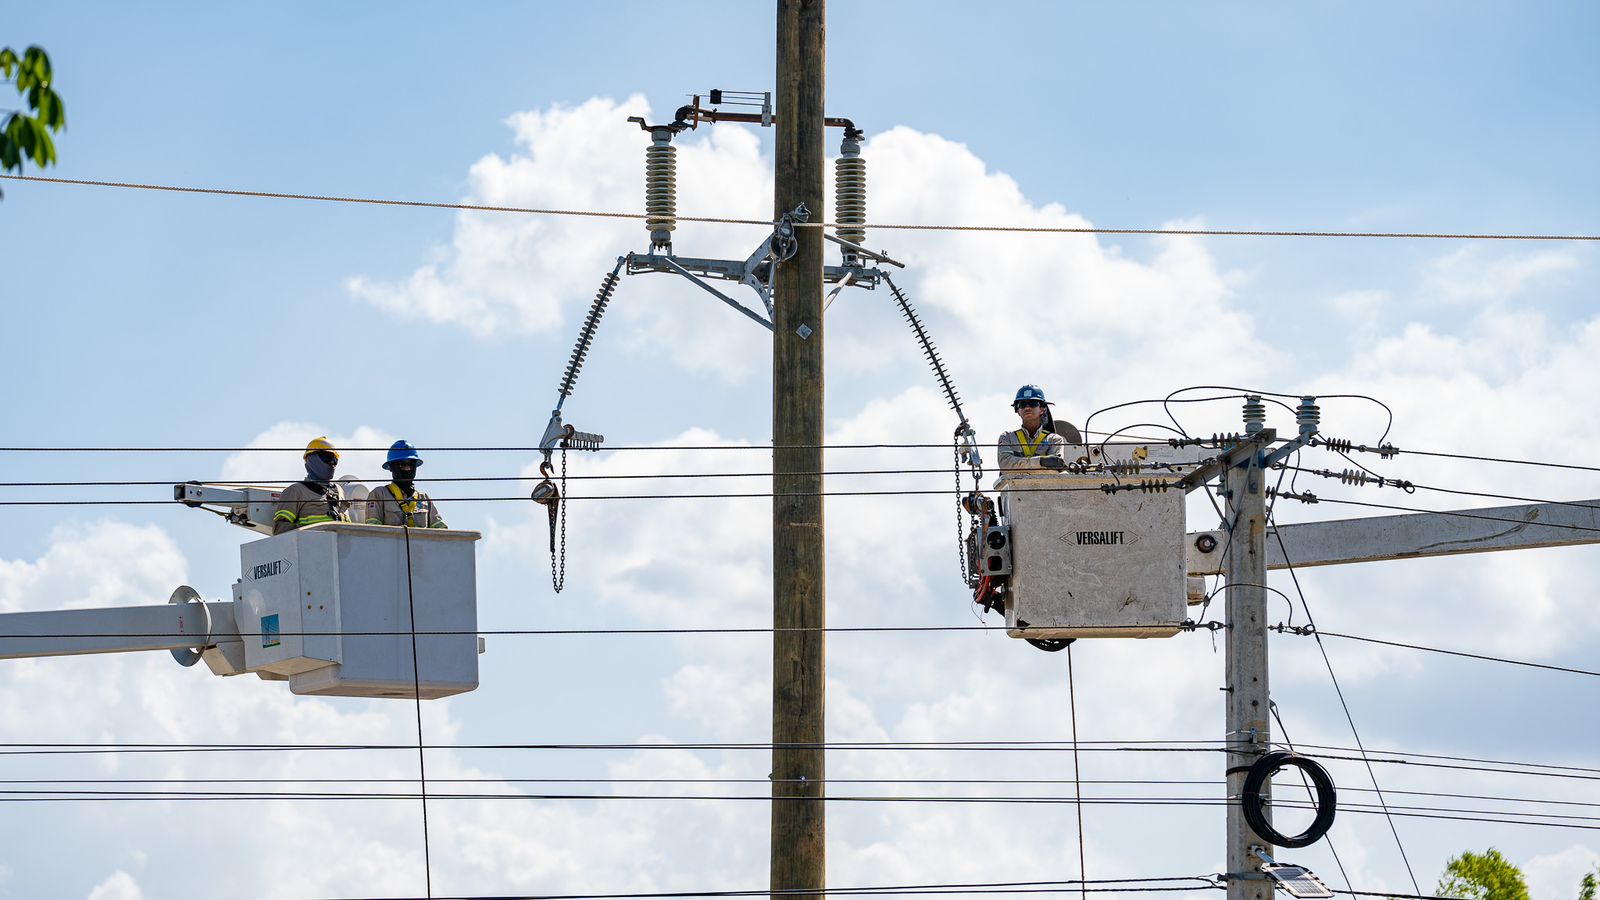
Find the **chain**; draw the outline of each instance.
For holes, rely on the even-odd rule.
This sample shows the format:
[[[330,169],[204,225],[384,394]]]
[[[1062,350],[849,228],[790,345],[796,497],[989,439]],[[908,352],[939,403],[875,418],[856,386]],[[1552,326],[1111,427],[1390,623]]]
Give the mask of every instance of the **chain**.
[[[567,508],[566,502],[567,480],[567,451],[563,441],[561,452],[561,477],[559,495],[559,516],[560,520],[559,535],[559,562],[554,548],[552,548],[552,584],[556,593],[560,593],[564,587],[565,572]]]
[[[953,468],[955,492],[956,513],[955,517],[958,555],[960,568],[964,584],[969,586],[973,583],[968,561],[967,537],[963,525],[963,510],[961,488],[961,445],[959,435],[953,442]]]

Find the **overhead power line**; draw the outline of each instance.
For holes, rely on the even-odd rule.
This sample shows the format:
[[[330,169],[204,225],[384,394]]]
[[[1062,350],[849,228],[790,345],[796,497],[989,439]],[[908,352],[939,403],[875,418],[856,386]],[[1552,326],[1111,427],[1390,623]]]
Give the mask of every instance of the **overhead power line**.
[[[1448,655],[1497,663],[1590,676],[1600,677],[1600,671],[1596,671],[1536,662],[1499,657],[1488,655],[1440,648],[1376,638],[1319,630],[1315,633],[1323,636]],[[1311,631],[1299,631],[1292,629],[1284,629],[1283,633],[1310,635]]]
[[[0,791],[0,803],[47,803],[183,801],[196,802],[246,801],[273,802],[354,802],[431,800],[448,801],[740,802],[772,802],[771,794],[689,794],[468,792],[431,790],[425,793],[410,791],[110,790],[22,789]],[[830,795],[818,799],[831,804],[904,804],[1180,807],[1222,807],[1238,805],[1240,801],[1217,797],[1127,797],[908,795]],[[1514,810],[1485,810],[1462,807],[1390,806],[1397,814],[1423,818],[1449,818],[1461,821],[1486,822],[1600,830],[1600,817]],[[1342,803],[1339,811],[1354,814],[1383,814],[1380,808],[1370,803]],[[1276,809],[1315,810],[1313,800],[1277,800],[1273,801]]]
[[[1208,739],[1199,741],[1137,740],[1054,741],[1050,740],[877,742],[855,741],[777,745],[844,752],[854,751],[1035,752],[1070,752],[1075,746],[1083,752],[1156,752],[1193,753],[1222,752],[1223,746],[1152,746],[1171,744],[1224,744],[1219,740]],[[120,743],[0,742],[0,755],[62,755],[104,753],[275,752],[326,751],[415,751],[419,744],[349,743],[306,744],[284,743]],[[775,745],[770,742],[675,742],[639,743],[576,742],[572,743],[422,744],[423,749],[467,751],[588,751],[691,750],[770,751]]]
[[[418,779],[393,777],[156,778],[74,778],[0,779],[0,786],[38,787],[67,786],[87,791],[83,786],[108,785],[112,786],[303,785],[415,785]],[[754,785],[768,785],[780,779],[749,777],[529,777],[430,777],[430,784],[488,785]],[[1074,784],[1071,778],[905,778],[829,777],[823,783],[835,785],[871,785],[1057,787]],[[1476,800],[1510,804],[1567,806],[1600,810],[1600,802],[1576,800],[1394,789],[1385,789],[1386,794],[1459,800]],[[1226,783],[1220,779],[1081,779],[1080,785],[1215,787]],[[1374,793],[1372,788],[1340,787],[1340,793]],[[1216,799],[1210,796],[1178,799]]]
[[[1174,892],[1223,888],[1214,876],[1201,876],[1154,877],[1089,880],[1062,880],[974,883],[944,883],[800,889],[705,890],[575,894],[537,894],[538,900],[677,900],[690,898],[779,897],[815,897],[827,895],[884,896],[943,894],[1013,894],[1074,892],[1109,893]],[[514,900],[506,895],[450,895],[449,900]],[[424,900],[418,897],[338,897],[312,900]],[[1449,900],[1449,898],[1421,898],[1421,900]],[[1196,884],[1173,884],[1173,882],[1200,882]]]
[[[1157,236],[1355,238],[1567,242],[1600,241],[1600,235],[1584,234],[1464,232],[1390,232],[1366,231],[1162,228],[1128,228],[1081,226],[1045,226],[881,223],[869,222],[866,227],[876,230],[951,232],[997,232],[1008,233]],[[243,198],[271,199],[533,215],[645,221],[647,213],[491,205],[455,202],[404,200],[288,192],[214,188],[117,181],[77,179],[24,175],[0,175],[5,180],[43,184],[83,186]],[[677,215],[677,222],[689,222],[773,227],[778,223],[767,219]],[[837,222],[794,223],[797,227],[838,228]]]
[[[1420,895],[1420,887],[1390,810],[1379,783],[1349,706],[1321,640],[1317,638],[1316,645],[1322,657],[1336,696],[1339,701],[1387,824],[1392,834],[1409,879]],[[1293,564],[1289,557],[1281,532],[1277,528],[1272,509],[1267,509],[1267,523],[1274,526],[1273,531],[1280,552],[1286,564],[1302,608],[1314,632],[1315,620]],[[1281,489],[1283,472],[1277,481]]]

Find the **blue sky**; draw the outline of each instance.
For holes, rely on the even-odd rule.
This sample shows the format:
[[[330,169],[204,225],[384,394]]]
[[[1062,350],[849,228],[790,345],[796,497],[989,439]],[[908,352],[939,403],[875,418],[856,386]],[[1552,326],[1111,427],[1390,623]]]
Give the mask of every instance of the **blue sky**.
[[[1600,10],[1591,4],[973,4],[840,1],[829,4],[829,109],[867,129],[871,217],[904,222],[1594,234],[1600,205]],[[537,440],[593,287],[619,254],[647,245],[642,225],[7,183],[0,212],[9,367],[4,446],[283,447],[324,431],[341,441],[523,447]],[[632,210],[640,204],[643,137],[625,116],[664,118],[692,92],[772,87],[771,3],[419,4],[67,5],[10,9],[0,44],[49,49],[71,126],[58,140],[61,177],[370,197]],[[1590,394],[1600,335],[1591,244],[1307,239],[968,236],[869,231],[869,242],[911,262],[905,277],[985,438],[1011,423],[1006,401],[1019,382],[1040,382],[1068,417],[1202,383],[1373,395],[1393,406],[1402,447],[1583,463],[1600,430]],[[0,851],[0,897],[352,896],[420,891],[420,837],[412,808],[385,803],[7,804],[26,832]],[[480,530],[480,617],[485,628],[762,626],[771,612],[764,501],[573,503],[571,581],[559,598],[548,587],[542,513],[527,503],[445,503],[451,523]],[[766,643],[731,637],[550,639],[492,638],[479,691],[427,707],[429,734],[458,742],[766,740]],[[765,807],[760,802],[437,803],[434,885],[459,893],[744,888],[765,884]],[[770,439],[767,335],[687,285],[656,276],[625,279],[568,409],[570,422],[625,445],[762,444]],[[409,705],[291,698],[280,686],[179,669],[163,656],[8,663],[0,669],[0,741],[412,741]],[[1600,624],[1590,595],[1600,556],[1578,548],[1304,572],[1302,582],[1324,628],[1590,669]],[[992,633],[830,638],[830,734],[843,741],[1060,738],[1061,662]],[[1328,642],[1368,746],[1596,767],[1593,679]],[[225,597],[244,533],[178,506],[10,507],[0,519],[0,611],[161,602],[178,582]],[[834,884],[1074,878],[1077,840],[1070,808],[839,806],[830,809]],[[830,500],[830,623],[956,625],[974,622],[953,568],[949,497]],[[849,292],[829,313],[829,436],[841,442],[942,440],[951,426],[915,347],[883,293]],[[1201,634],[1164,641],[1080,644],[1078,704],[1086,739],[1220,738],[1220,660]],[[1425,891],[1450,853],[1496,845],[1531,873],[1537,900],[1565,900],[1600,856],[1592,831],[1406,818],[1397,827]],[[1086,809],[1089,876],[1207,873],[1221,868],[1220,810]],[[294,455],[256,453],[0,454],[10,481],[293,478]],[[438,771],[462,777],[764,777],[760,754],[651,752],[559,757],[438,751]],[[771,134],[722,125],[682,138],[681,211],[761,217],[769,208]],[[293,755],[275,759],[21,761],[5,777],[346,777],[360,765]],[[1274,694],[1296,739],[1346,746],[1350,735],[1312,645],[1274,638]],[[1428,484],[1531,497],[1600,497],[1595,474],[1410,459],[1389,471]],[[1333,834],[1356,889],[1404,891],[1411,886],[1382,818],[1349,813]],[[760,451],[667,450],[574,459],[575,473],[762,471]],[[1600,801],[1584,783],[1401,770],[1385,788]],[[837,755],[830,772],[858,777],[970,778],[993,760]],[[1086,778],[1215,778],[1204,759],[1087,759]],[[764,236],[747,228],[683,224],[674,243],[681,254],[742,256]],[[517,475],[537,461],[528,454],[436,452],[424,475]],[[1370,442],[1382,428],[1370,403],[1328,403],[1326,431]],[[830,454],[839,468],[942,467],[946,455]],[[1183,421],[1196,434],[1238,427],[1232,402],[1197,406]],[[161,499],[162,488],[79,489],[71,499]],[[1063,777],[1059,759],[1016,759],[1016,777]],[[1388,503],[1395,498],[1318,483],[1318,493]],[[373,759],[371,771],[408,778],[411,759]],[[1420,493],[1406,503],[1452,509],[1470,499]],[[945,473],[867,486],[942,487]],[[1297,859],[1333,876],[1332,858],[1312,847]],[[7,499],[66,496],[57,489],[3,488]],[[1280,510],[1286,518],[1338,518],[1327,506]],[[1191,506],[1191,530],[1214,524],[1202,501]],[[345,469],[376,476],[373,457],[354,455]],[[1364,770],[1335,771],[1354,797]]]

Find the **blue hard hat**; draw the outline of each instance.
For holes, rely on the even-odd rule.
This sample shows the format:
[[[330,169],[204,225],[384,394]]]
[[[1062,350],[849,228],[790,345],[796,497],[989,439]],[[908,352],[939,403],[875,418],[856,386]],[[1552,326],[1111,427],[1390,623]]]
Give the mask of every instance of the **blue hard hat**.
[[[413,446],[405,440],[398,440],[389,449],[386,462],[382,466],[385,470],[389,470],[392,464],[396,462],[409,460],[414,461],[419,466],[424,462]]]
[[[1048,403],[1045,398],[1044,392],[1037,385],[1031,384],[1027,384],[1018,389],[1013,403],[1014,407],[1018,403],[1025,400],[1036,400],[1042,403]]]

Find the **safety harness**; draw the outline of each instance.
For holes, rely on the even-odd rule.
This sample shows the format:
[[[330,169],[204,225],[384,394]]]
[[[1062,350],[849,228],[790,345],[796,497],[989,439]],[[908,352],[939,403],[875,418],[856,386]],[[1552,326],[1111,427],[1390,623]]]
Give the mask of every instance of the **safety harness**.
[[[406,514],[406,526],[411,527],[417,527],[414,515],[419,510],[419,504],[414,495],[408,500],[400,488],[392,482],[386,486],[399,505],[400,509]]]

